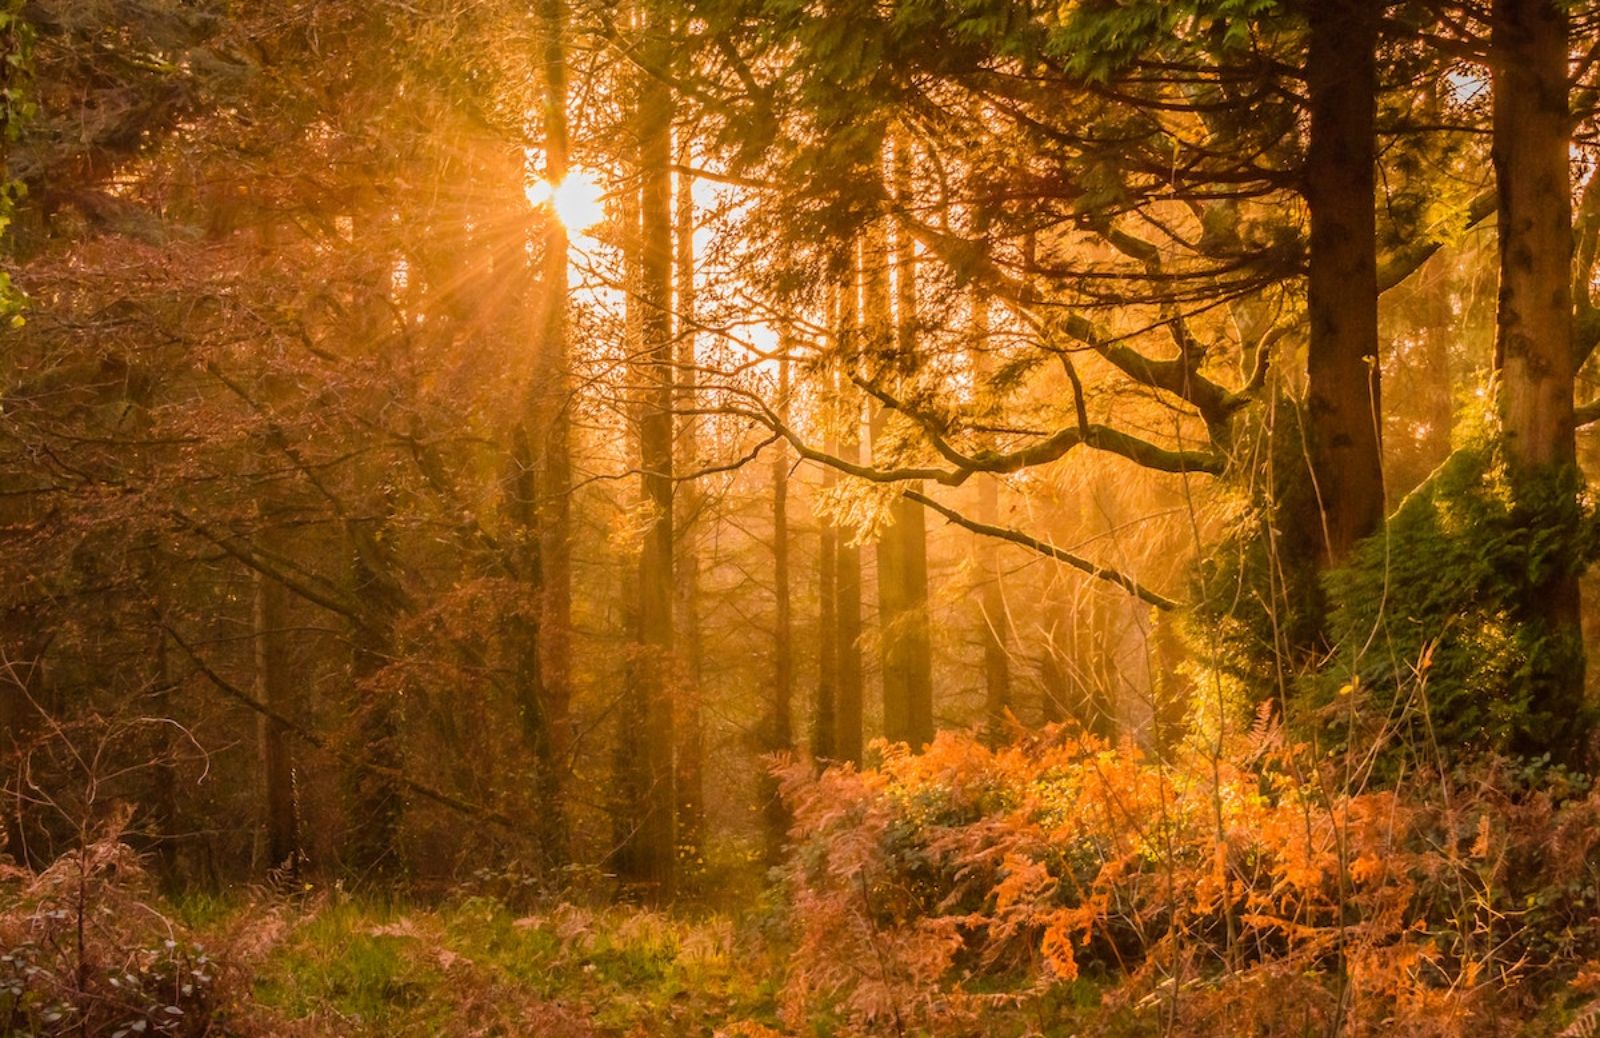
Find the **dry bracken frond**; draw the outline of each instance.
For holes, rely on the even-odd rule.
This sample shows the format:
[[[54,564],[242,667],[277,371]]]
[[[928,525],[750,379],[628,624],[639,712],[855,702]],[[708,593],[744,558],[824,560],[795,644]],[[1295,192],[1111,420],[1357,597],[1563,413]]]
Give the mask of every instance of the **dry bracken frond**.
[[[1579,1009],[1573,1020],[1558,1034],[1557,1038],[1593,1038],[1600,1033],[1600,997],[1587,1003]]]

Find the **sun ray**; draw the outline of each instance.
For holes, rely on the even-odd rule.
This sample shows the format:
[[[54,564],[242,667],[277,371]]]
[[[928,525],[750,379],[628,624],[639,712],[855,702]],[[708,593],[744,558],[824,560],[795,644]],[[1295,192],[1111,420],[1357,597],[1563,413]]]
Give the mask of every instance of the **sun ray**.
[[[535,207],[549,206],[559,221],[571,231],[582,232],[602,222],[605,218],[604,187],[597,176],[590,171],[578,169],[571,172],[557,185],[542,179],[529,181],[526,192],[529,203]]]

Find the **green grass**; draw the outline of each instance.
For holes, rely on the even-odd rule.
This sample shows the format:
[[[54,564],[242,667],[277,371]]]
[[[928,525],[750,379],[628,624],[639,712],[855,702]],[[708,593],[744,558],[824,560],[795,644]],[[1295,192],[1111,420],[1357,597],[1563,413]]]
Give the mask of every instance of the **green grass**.
[[[519,1022],[558,1011],[573,1022],[571,1034],[703,1035],[736,1019],[776,1024],[777,961],[758,935],[741,931],[728,916],[712,915],[692,920],[621,908],[586,909],[570,906],[522,918],[488,899],[470,899],[438,908],[411,908],[344,901],[309,910],[260,966],[252,993],[257,1003],[304,1032],[355,1036],[519,1033]]]
[[[299,926],[290,942],[270,957],[254,989],[257,1000],[294,1020],[320,1015],[336,1016],[365,1031],[383,1033],[425,1024],[443,1005],[438,993],[447,980],[446,973],[407,945],[417,943],[411,937],[375,932],[396,923],[392,911],[345,903],[324,909]]]
[[[237,898],[211,892],[197,891],[185,891],[165,900],[165,906],[173,920],[193,929],[204,929],[217,927],[240,911],[245,905]]]

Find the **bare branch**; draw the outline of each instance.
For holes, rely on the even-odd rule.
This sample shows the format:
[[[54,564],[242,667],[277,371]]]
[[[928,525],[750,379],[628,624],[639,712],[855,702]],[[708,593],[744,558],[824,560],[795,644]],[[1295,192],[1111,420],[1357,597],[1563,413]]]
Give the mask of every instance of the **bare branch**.
[[[963,515],[920,492],[907,489],[902,492],[904,497],[925,506],[950,522],[973,532],[1019,545],[1072,567],[1098,579],[1114,584],[1142,601],[1165,611],[1179,610],[1183,606],[1177,601],[1145,587],[1133,578],[1117,570],[1098,564],[1017,530],[981,522]]]

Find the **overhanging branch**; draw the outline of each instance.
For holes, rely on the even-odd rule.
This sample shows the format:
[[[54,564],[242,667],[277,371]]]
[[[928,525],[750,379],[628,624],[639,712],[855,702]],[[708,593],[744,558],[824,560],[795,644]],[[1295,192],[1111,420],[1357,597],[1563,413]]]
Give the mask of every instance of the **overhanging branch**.
[[[947,520],[972,532],[1013,543],[1070,566],[1095,578],[1116,585],[1135,597],[1161,610],[1172,611],[1182,608],[1181,603],[1146,587],[1133,578],[1117,570],[1096,563],[1017,530],[973,520],[918,491],[907,489],[901,492],[904,497],[928,508]]]

